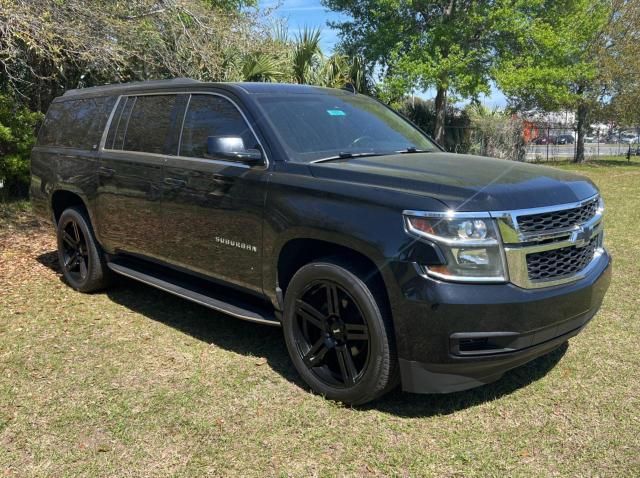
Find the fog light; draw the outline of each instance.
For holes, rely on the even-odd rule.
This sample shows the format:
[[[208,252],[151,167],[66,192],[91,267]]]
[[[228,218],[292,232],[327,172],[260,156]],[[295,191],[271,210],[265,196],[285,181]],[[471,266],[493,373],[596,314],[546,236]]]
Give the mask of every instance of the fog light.
[[[458,264],[462,265],[466,264],[479,265],[487,266],[490,262],[489,255],[486,249],[482,248],[475,248],[473,249],[459,249],[456,255],[456,259]]]

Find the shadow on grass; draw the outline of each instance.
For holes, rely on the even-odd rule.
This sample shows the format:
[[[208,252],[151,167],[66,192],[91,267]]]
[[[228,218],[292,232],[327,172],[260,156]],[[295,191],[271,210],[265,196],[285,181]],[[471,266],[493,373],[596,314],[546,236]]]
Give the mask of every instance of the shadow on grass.
[[[239,354],[266,358],[270,367],[285,378],[303,388],[308,389],[291,364],[280,328],[243,321],[211,310],[133,280],[122,277],[118,279],[118,284],[104,292],[113,302],[204,342]],[[552,352],[505,374],[500,380],[472,390],[442,395],[420,395],[405,393],[398,389],[358,410],[375,410],[403,417],[425,417],[448,414],[505,396],[541,378],[556,365],[565,353],[568,347],[566,343]],[[62,280],[55,251],[37,256],[39,262],[55,271]]]
[[[367,407],[402,417],[424,417],[449,414],[506,396],[544,377],[562,359],[568,348],[568,343],[566,342],[553,351],[526,364],[505,373],[503,377],[497,381],[471,390],[446,394],[419,395],[404,393],[397,389]]]

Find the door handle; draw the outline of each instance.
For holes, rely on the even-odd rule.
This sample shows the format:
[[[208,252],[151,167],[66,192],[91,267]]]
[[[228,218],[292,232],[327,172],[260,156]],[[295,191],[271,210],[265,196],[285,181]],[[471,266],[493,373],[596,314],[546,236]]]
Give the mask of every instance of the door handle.
[[[99,167],[98,170],[98,174],[101,176],[106,177],[110,177],[114,176],[115,172],[117,172],[113,169],[104,167]]]
[[[185,187],[188,183],[184,180],[173,178],[165,178],[164,181],[165,184],[174,187]]]

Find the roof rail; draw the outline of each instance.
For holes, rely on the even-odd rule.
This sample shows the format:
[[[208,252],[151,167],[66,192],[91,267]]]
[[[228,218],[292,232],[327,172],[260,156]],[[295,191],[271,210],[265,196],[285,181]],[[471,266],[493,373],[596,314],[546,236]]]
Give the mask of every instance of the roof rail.
[[[188,78],[172,78],[174,79],[141,81],[122,83],[114,83],[105,85],[82,88],[74,89],[66,91],[62,96],[70,96],[88,93],[97,92],[104,90],[109,90],[120,87],[153,86],[174,85],[200,83],[199,80]]]

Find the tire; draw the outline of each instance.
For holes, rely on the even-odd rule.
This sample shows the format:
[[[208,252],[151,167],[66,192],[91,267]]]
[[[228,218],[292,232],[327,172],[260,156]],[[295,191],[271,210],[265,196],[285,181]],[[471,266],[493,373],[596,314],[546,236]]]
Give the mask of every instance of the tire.
[[[399,377],[390,315],[377,284],[365,282],[366,274],[337,259],[326,259],[303,266],[296,272],[286,289],[283,320],[283,331],[289,354],[298,373],[314,392],[327,398],[351,405],[361,405],[377,398],[397,385]],[[372,291],[376,291],[381,302],[377,301]]]
[[[112,279],[112,275],[106,264],[104,253],[95,239],[90,221],[84,209],[76,207],[71,207],[63,211],[58,221],[57,230],[58,259],[65,281],[75,290],[86,293],[94,292],[108,287]]]

